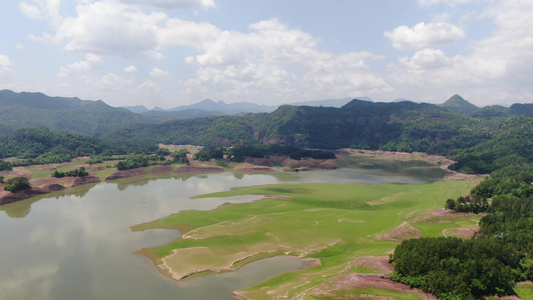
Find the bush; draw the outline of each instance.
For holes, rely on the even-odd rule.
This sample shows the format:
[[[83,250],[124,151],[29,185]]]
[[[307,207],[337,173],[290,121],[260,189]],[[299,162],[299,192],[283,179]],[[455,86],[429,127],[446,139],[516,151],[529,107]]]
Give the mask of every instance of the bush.
[[[28,178],[24,177],[15,177],[7,180],[5,186],[4,185],[4,190],[9,191],[13,193],[30,187],[29,180]]]

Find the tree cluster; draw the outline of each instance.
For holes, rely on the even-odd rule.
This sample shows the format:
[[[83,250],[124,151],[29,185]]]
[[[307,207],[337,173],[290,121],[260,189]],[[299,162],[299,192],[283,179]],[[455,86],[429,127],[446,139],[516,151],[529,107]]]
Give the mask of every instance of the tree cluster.
[[[482,238],[467,240],[456,238],[423,238],[405,241],[396,247],[394,254],[390,257],[396,271],[391,275],[392,279],[433,294],[440,299],[477,299],[492,295],[512,295],[515,282],[522,279],[521,256],[512,246],[494,239]]]
[[[29,180],[28,178],[24,177],[15,177],[8,179],[5,183],[4,190],[9,191],[13,193],[30,187]]]
[[[111,142],[107,142],[94,138],[62,132],[53,132],[46,128],[19,129],[12,135],[0,135],[0,158],[13,157],[19,158],[24,160],[11,162],[10,166],[25,166],[29,165],[68,162],[73,158],[81,156],[95,156],[100,155],[105,156],[129,154],[134,152],[141,153],[148,153],[158,150],[157,146],[153,145]]]
[[[84,177],[89,175],[90,174],[86,171],[85,167],[81,167],[78,169],[74,170],[65,172],[56,170],[52,172],[51,176],[54,177],[58,178],[69,177]]]
[[[515,282],[533,278],[533,264],[530,259],[533,252],[533,163],[518,166],[510,166],[497,170],[472,189],[470,196],[446,200],[446,208],[459,212],[488,212],[480,221],[480,232],[473,239],[463,241],[455,238],[441,239],[424,238],[402,242],[396,249],[391,259],[396,270],[391,278],[429,292],[442,299],[474,299],[491,295],[512,295]]]

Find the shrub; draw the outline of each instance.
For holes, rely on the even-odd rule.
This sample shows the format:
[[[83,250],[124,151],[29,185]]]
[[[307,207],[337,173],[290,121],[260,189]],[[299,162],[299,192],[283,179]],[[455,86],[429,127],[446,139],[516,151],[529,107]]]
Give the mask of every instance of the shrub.
[[[28,178],[24,177],[15,177],[7,180],[5,186],[4,185],[4,190],[9,191],[13,193],[30,187],[29,180]]]

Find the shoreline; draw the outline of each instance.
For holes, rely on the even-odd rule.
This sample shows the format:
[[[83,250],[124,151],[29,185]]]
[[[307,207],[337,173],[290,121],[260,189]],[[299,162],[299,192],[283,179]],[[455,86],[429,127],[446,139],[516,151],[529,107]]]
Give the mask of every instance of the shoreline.
[[[336,169],[342,167],[348,157],[387,160],[410,161],[418,160],[437,165],[445,172],[445,176],[452,180],[461,180],[465,177],[476,176],[449,171],[448,166],[454,162],[444,156],[430,155],[423,153],[416,153],[394,152],[378,150],[338,149],[338,158],[325,160],[311,159],[294,160],[286,156],[279,156],[268,158],[253,158],[247,157],[244,163],[237,163],[225,161],[225,167],[215,165],[216,161],[202,162],[194,161],[190,164],[157,165],[121,171],[117,170],[110,172],[108,162],[94,165],[84,164],[88,157],[79,157],[67,163],[61,163],[23,167],[16,167],[11,171],[0,172],[0,175],[6,176],[10,175],[28,177],[30,181],[30,188],[13,193],[3,190],[4,184],[0,184],[0,206],[29,199],[33,197],[86,184],[102,182],[123,178],[128,178],[153,174],[178,173],[208,173],[230,171],[245,173],[267,173],[275,171],[271,168],[279,165],[281,170],[288,172],[309,171],[321,169]],[[33,178],[34,169],[50,174],[55,170],[66,167],[66,166],[85,167],[90,175],[85,177],[70,177],[56,178],[50,176]]]

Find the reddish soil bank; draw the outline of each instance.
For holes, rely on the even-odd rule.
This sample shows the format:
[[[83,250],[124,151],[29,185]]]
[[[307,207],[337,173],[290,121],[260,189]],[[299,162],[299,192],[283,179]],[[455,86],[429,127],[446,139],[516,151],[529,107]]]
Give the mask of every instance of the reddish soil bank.
[[[20,201],[43,194],[61,190],[72,187],[78,186],[84,184],[100,182],[99,178],[94,176],[87,176],[85,177],[67,177],[61,178],[49,177],[34,179],[30,179],[29,181],[31,188],[25,189],[14,193],[3,190],[4,184],[0,184],[0,205]]]
[[[421,295],[422,299],[438,299],[432,295],[417,289],[411,288],[407,285],[395,282],[388,278],[388,274],[393,271],[393,267],[389,264],[387,256],[369,256],[367,257],[358,257],[353,262],[353,266],[359,266],[384,272],[380,274],[370,274],[350,273],[342,275],[325,284],[322,284],[313,294],[314,296],[325,297],[335,297],[337,291],[349,290],[361,288],[371,288],[388,290],[409,293],[416,293]],[[368,294],[366,295],[360,295],[360,297],[365,297],[365,299],[390,299],[382,297]]]
[[[236,167],[234,169],[235,171],[242,172],[270,172],[274,170],[271,167],[267,166],[256,165],[249,163],[245,162],[242,166]]]
[[[168,173],[172,172],[172,167],[169,165],[158,165],[154,166],[145,168],[140,168],[118,171],[116,171],[111,174],[105,178],[106,181],[109,180],[139,176],[150,174],[163,173]]]

